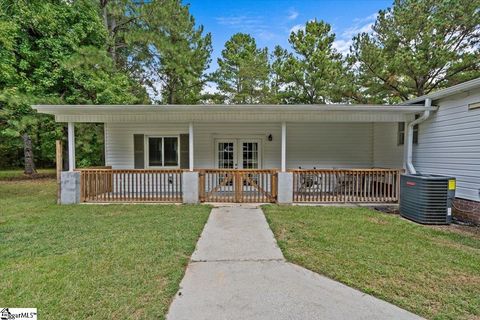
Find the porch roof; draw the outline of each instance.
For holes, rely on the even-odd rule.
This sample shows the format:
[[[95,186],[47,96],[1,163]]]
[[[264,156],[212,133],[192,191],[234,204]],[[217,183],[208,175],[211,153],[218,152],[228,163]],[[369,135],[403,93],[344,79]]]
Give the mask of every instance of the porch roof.
[[[363,105],[341,104],[329,104],[325,105],[34,105],[33,108],[42,113],[55,115],[56,122],[95,122],[99,123],[118,122],[211,122],[217,121],[230,122],[400,122],[413,120],[415,114],[428,110],[436,110],[436,107],[427,107],[419,105]]]

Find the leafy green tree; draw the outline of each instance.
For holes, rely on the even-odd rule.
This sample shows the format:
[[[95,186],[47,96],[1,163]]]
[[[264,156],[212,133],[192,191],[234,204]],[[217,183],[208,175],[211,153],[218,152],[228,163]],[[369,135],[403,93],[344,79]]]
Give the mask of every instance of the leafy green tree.
[[[395,0],[392,8],[380,11],[372,34],[364,33],[357,35],[354,39],[349,59],[352,67],[356,67],[358,79],[358,88],[366,100],[400,101],[427,94],[434,90],[462,82],[480,76],[479,42],[480,38],[480,2],[476,0]]]
[[[315,104],[342,101],[342,90],[345,84],[344,76],[346,72],[342,56],[333,47],[333,43],[335,39],[335,34],[331,32],[330,25],[322,21],[314,21],[306,22],[305,30],[299,30],[290,34],[289,42],[291,45],[294,53],[289,53],[285,50],[279,47],[275,48],[273,56],[273,68],[276,79],[275,81],[280,100],[286,103],[302,103]]]
[[[171,104],[194,104],[199,102],[201,98],[201,92],[206,82],[205,71],[209,66],[212,48],[210,32],[204,35],[203,25],[196,27],[195,20],[189,11],[189,7],[182,4],[180,0],[157,0],[150,3],[142,8],[143,31],[137,37],[143,38],[147,45],[147,50],[144,54],[143,58],[145,62],[143,69],[149,79],[150,88],[161,97],[157,102]]]
[[[230,38],[226,43],[221,56],[218,60],[219,68],[212,76],[218,87],[220,93],[224,98],[227,103],[240,104],[265,103],[269,98],[269,77],[270,69],[267,48],[258,48],[254,38],[247,34],[237,33]]]
[[[23,145],[25,173],[33,173],[35,167],[34,160],[44,163],[51,162],[54,157],[54,141],[61,136],[62,129],[61,125],[55,124],[52,117],[37,115],[29,105],[37,103],[129,103],[146,101],[145,90],[132,82],[128,75],[115,68],[114,61],[107,55],[106,41],[107,33],[100,17],[98,3],[90,0],[62,1],[19,0],[0,2],[0,57],[0,72],[2,76],[0,83],[0,145],[7,145],[6,149],[12,150],[16,146]],[[98,145],[103,142],[98,138],[92,145]],[[83,136],[78,136],[77,141],[81,146]],[[82,148],[78,154],[82,156]]]

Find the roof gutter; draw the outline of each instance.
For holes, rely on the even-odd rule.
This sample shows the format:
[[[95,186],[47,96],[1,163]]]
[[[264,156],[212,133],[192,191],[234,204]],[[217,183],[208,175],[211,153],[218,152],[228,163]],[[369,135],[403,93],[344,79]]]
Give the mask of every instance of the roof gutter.
[[[432,101],[430,98],[426,98],[425,101],[425,105],[426,109],[421,117],[413,121],[408,124],[407,135],[407,168],[409,173],[411,174],[415,174],[417,173],[412,161],[413,157],[413,130],[414,126],[423,122],[429,118],[430,114],[430,109]]]

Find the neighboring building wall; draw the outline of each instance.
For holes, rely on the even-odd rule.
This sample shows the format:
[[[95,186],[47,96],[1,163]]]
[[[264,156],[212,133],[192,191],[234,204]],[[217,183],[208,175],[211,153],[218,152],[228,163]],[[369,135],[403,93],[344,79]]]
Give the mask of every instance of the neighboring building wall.
[[[373,124],[369,123],[287,123],[287,168],[360,168],[383,167],[402,167],[402,161],[403,152],[396,149],[396,123]],[[194,162],[195,168],[215,168],[215,139],[234,138],[253,138],[262,140],[262,168],[281,168],[281,123],[196,123],[194,127]],[[176,135],[182,133],[188,133],[188,123],[107,123],[105,127],[106,157],[106,164],[117,169],[130,169],[134,167],[133,134],[155,135]],[[271,133],[273,140],[267,141]]]
[[[430,118],[419,126],[419,144],[414,146],[413,159],[416,169],[421,173],[428,173],[454,176],[457,180],[456,197],[477,201],[480,201],[480,109],[468,110],[468,104],[480,101],[480,92],[457,94],[448,98],[432,102],[439,107],[438,111],[434,112]]]
[[[381,168],[403,168],[404,152],[404,145],[398,145],[397,137],[398,133],[398,123],[373,123],[374,132],[373,137],[374,163],[374,167]]]

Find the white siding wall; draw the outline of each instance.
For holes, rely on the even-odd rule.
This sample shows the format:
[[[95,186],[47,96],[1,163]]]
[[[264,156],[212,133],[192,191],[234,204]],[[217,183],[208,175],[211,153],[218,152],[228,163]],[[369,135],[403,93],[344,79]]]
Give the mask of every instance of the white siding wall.
[[[297,168],[301,166],[303,168],[353,168],[372,167],[373,163],[373,152],[372,139],[373,129],[371,123],[293,123],[287,125],[287,168]]]
[[[468,110],[468,103],[480,102],[480,92],[474,93],[464,93],[434,102],[440,107],[428,120],[419,126],[419,145],[414,147],[414,164],[418,172],[456,176],[457,180],[457,197],[480,201],[479,193],[480,189],[480,109]]]
[[[404,147],[403,145],[399,146],[397,143],[398,123],[374,123],[374,136],[373,140],[374,148],[374,166],[380,168],[403,168]]]
[[[369,123],[287,123],[287,168],[367,168],[376,166],[383,167],[401,167],[403,152],[397,150],[396,143],[396,123],[375,124]],[[194,162],[196,168],[215,168],[215,139],[228,138],[253,138],[262,140],[262,168],[280,168],[281,146],[281,123],[199,123],[194,125]],[[118,169],[133,168],[133,134],[158,135],[164,135],[188,133],[188,124],[166,123],[153,124],[129,123],[106,123],[105,128],[106,152],[106,164]],[[272,134],[273,141],[268,141],[268,134]]]
[[[188,133],[188,124],[168,123],[149,123],[145,124],[139,123],[105,123],[105,163],[107,166],[111,166],[115,169],[130,169],[134,168],[134,153],[133,136],[134,134],[157,135],[176,135],[182,133]]]
[[[194,125],[194,162],[196,168],[215,168],[215,139],[232,138],[253,138],[262,140],[262,156],[263,168],[280,168],[280,124],[274,123],[202,123]],[[273,140],[268,142],[268,134],[272,134]]]

